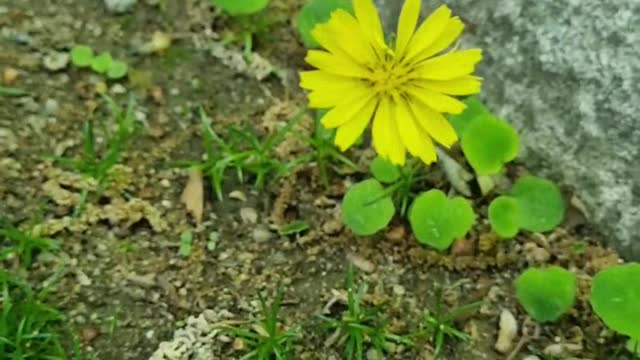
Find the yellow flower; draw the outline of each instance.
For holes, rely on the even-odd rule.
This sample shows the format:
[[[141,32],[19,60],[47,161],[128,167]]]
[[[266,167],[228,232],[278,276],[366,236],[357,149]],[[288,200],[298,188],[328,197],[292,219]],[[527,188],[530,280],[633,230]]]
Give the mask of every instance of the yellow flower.
[[[352,146],[372,121],[373,145],[378,154],[396,164],[405,164],[406,151],[428,164],[437,160],[434,141],[449,149],[457,140],[457,134],[442,113],[459,114],[467,107],[453,96],[471,95],[480,92],[481,79],[472,75],[482,56],[481,49],[453,50],[446,52],[461,34],[464,26],[460,18],[451,16],[451,10],[445,5],[438,8],[417,28],[421,0],[406,0],[400,16],[394,50],[386,45],[379,16],[371,0],[353,0],[355,17],[343,10],[334,10],[329,21],[314,28],[312,34],[325,50],[310,50],[305,60],[318,70],[301,72],[301,87],[308,90],[310,107],[332,109],[321,119],[325,128],[337,128],[335,143],[343,151]]]

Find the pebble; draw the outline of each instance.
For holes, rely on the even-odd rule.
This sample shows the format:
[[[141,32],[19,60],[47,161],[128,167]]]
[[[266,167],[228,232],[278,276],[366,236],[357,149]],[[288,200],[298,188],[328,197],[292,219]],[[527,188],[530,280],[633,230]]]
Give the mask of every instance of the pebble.
[[[361,270],[365,272],[370,273],[374,271],[375,269],[375,264],[359,255],[351,253],[347,255],[347,259],[355,266]]]
[[[546,347],[543,351],[544,354],[558,358],[565,358],[575,354],[583,350],[583,346],[579,344],[565,343],[561,343],[557,344],[553,344]]]
[[[532,242],[529,242],[524,245],[523,249],[525,253],[525,257],[529,263],[545,263],[550,260],[551,254],[545,249]]]
[[[248,224],[256,224],[258,220],[258,215],[257,211],[253,208],[249,208],[247,207],[245,208],[241,208],[240,211],[240,216],[242,220],[243,223]]]
[[[406,232],[404,227],[403,225],[399,225],[389,230],[386,234],[386,238],[391,241],[399,241],[403,240],[406,236]]]
[[[69,63],[70,57],[68,53],[64,52],[52,52],[44,56],[43,61],[43,66],[48,70],[53,72],[61,70],[67,67]]]
[[[264,242],[268,241],[272,239],[272,233],[267,228],[263,227],[258,227],[253,230],[253,237],[254,241],[259,242]]]
[[[53,99],[50,98],[45,101],[44,108],[44,113],[47,115],[56,116],[59,110],[59,105],[57,101]]]
[[[107,10],[113,13],[120,14],[124,13],[132,9],[136,4],[138,0],[105,0],[104,2]]]
[[[454,256],[468,256],[473,255],[473,245],[472,241],[465,239],[457,239],[453,244],[451,250],[451,254]]]
[[[79,270],[78,270],[76,274],[76,279],[79,284],[83,286],[90,286],[92,283],[91,279],[83,272]]]
[[[502,312],[500,316],[498,337],[497,341],[495,345],[495,349],[499,352],[503,354],[508,353],[511,349],[513,345],[514,340],[517,335],[518,329],[518,325],[516,320],[514,316],[510,311],[505,309]]]
[[[128,91],[127,90],[122,84],[116,83],[111,87],[110,92],[115,95],[119,95],[124,94]]]
[[[14,84],[17,79],[19,75],[19,73],[16,69],[9,67],[8,67],[4,69],[2,76],[2,82],[6,85],[10,85]]]
[[[229,197],[232,199],[239,200],[237,201],[245,202],[247,201],[247,197],[246,196],[243,192],[237,190],[229,193]]]
[[[0,128],[0,153],[6,152],[10,152],[15,151],[18,147],[18,141],[15,135],[10,129],[6,128]]]
[[[342,221],[335,219],[333,219],[326,222],[322,225],[322,229],[325,234],[330,235],[335,235],[339,233],[342,230],[343,226]]]

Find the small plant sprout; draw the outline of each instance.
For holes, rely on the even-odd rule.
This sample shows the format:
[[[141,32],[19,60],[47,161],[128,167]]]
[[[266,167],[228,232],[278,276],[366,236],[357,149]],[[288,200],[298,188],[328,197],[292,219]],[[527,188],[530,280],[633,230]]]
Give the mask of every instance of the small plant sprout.
[[[202,169],[203,173],[209,176],[213,188],[219,200],[223,201],[222,188],[227,169],[234,169],[240,182],[244,181],[245,173],[249,173],[255,177],[255,186],[258,190],[263,188],[267,180],[275,180],[287,175],[292,170],[306,160],[302,157],[283,164],[276,159],[275,148],[284,140],[286,135],[302,118],[304,111],[302,111],[295,116],[284,126],[275,133],[260,139],[253,131],[233,127],[228,130],[229,141],[223,140],[214,130],[208,117],[201,107],[200,112],[203,135],[203,142],[207,158],[204,162],[183,162],[179,165],[190,167],[196,167]]]
[[[58,242],[52,239],[40,237],[28,230],[20,230],[9,223],[0,219],[0,253],[0,262],[9,259],[13,259],[24,268],[30,267],[36,253],[48,251],[56,251],[59,247]]]
[[[89,121],[85,122],[83,129],[83,154],[80,160],[61,157],[52,158],[57,162],[67,167],[85,175],[95,179],[102,185],[107,181],[110,171],[120,160],[125,147],[137,131],[137,127],[134,114],[136,104],[133,97],[130,98],[126,110],[124,110],[109,97],[105,97],[105,101],[110,108],[111,116],[115,120],[116,128],[113,134],[109,129],[109,124],[105,127],[106,147],[101,155],[96,145],[93,122]]]
[[[252,324],[251,329],[246,329],[235,327],[229,327],[223,328],[223,331],[231,335],[242,339],[250,349],[248,353],[243,356],[240,360],[247,360],[251,359],[262,360],[285,360],[292,359],[293,342],[300,337],[300,327],[284,328],[279,319],[284,293],[283,287],[279,287],[276,297],[271,304],[267,303],[262,293],[258,291],[258,295],[262,319]]]
[[[497,118],[475,97],[471,97],[466,100],[467,107],[463,113],[450,117],[450,120],[460,136],[462,149],[468,162],[478,175],[491,175],[501,172],[505,164],[515,159],[519,151],[519,138],[514,128],[506,122]]]
[[[81,68],[86,67],[90,67],[95,56],[94,50],[87,46],[80,45],[73,48],[70,53],[72,62],[74,66]]]
[[[640,264],[636,263],[629,263],[608,268],[597,273],[593,280],[590,298],[590,302],[594,311],[610,329],[620,334],[628,336],[636,342],[640,341],[640,290],[640,285],[638,281],[640,278]]]
[[[516,279],[515,284],[516,292],[516,296],[519,302],[530,316],[535,320],[541,322],[548,322],[557,320],[563,315],[568,312],[575,302],[576,292],[576,276],[571,272],[559,267],[550,267],[545,269],[533,268],[528,269]]]
[[[475,215],[469,201],[460,197],[448,198],[442,191],[434,189],[424,193],[417,197],[413,203],[409,213],[409,218],[412,229],[419,242],[433,247],[439,250],[444,250],[450,247],[454,240],[463,237],[468,233],[475,221]]]
[[[136,133],[138,128],[135,119],[134,112],[136,104],[133,97],[130,98],[126,110],[124,110],[109,97],[105,96],[105,101],[110,108],[111,116],[115,121],[116,129],[112,132],[109,128],[111,124],[107,124],[104,129],[106,147],[101,152],[96,146],[93,122],[90,120],[86,121],[83,127],[83,153],[80,159],[69,158],[65,157],[51,157],[52,160],[66,167],[93,179],[97,181],[100,193],[104,188],[108,181],[112,168],[119,163],[126,146]],[[88,194],[88,189],[84,189],[82,194],[81,201],[76,210],[76,215],[83,210]]]
[[[564,220],[565,206],[562,195],[558,187],[548,180],[531,176],[526,176],[519,179],[514,186],[509,195],[496,198],[489,206],[489,219],[493,229],[500,237],[509,238],[515,236],[522,229],[534,232],[544,232],[552,230]]]
[[[448,338],[454,338],[464,342],[468,342],[472,339],[468,334],[456,329],[454,322],[461,317],[465,316],[478,310],[481,306],[483,302],[476,302],[465,305],[446,311],[443,307],[443,292],[441,288],[436,288],[436,302],[435,309],[432,311],[428,308],[424,310],[423,319],[420,330],[416,334],[417,338],[425,336],[430,340],[433,345],[434,350],[433,354],[435,360],[441,355],[441,353]]]
[[[311,0],[304,5],[300,11],[297,18],[297,24],[300,35],[304,45],[310,48],[315,48],[319,46],[319,44],[313,36],[312,31],[316,25],[327,22],[330,17],[332,12],[338,9],[343,9],[352,12],[352,5],[350,0]]]
[[[347,276],[346,284],[347,292],[347,309],[342,315],[340,319],[336,319],[322,315],[320,317],[327,329],[333,331],[333,334],[325,344],[338,342],[337,343],[344,346],[345,350],[345,359],[350,360],[360,360],[364,359],[365,347],[369,343],[374,349],[381,357],[385,351],[387,344],[392,343],[401,344],[412,346],[414,342],[409,337],[401,336],[392,334],[386,331],[384,322],[378,310],[364,307],[362,303],[362,298],[366,295],[368,288],[365,283],[356,289],[354,281],[354,271],[350,266]]]
[[[182,257],[188,257],[191,255],[192,249],[193,239],[193,235],[191,231],[185,231],[181,233],[180,238],[180,248],[179,252]]]
[[[79,45],[72,48],[70,52],[71,61],[73,65],[79,68],[90,68],[97,73],[105,76],[110,79],[116,80],[122,78],[128,74],[128,67],[125,62],[114,59],[109,52],[104,52],[98,55],[96,55],[93,49],[87,46]]]

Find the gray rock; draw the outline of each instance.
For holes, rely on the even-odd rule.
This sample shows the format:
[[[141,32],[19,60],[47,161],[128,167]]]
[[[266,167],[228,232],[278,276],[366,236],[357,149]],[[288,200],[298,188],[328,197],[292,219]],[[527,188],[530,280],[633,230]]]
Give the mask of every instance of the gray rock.
[[[640,98],[640,7],[638,0],[618,0],[611,2],[596,0],[540,0],[536,1],[510,0],[449,0],[445,2],[468,24],[460,46],[484,48],[484,58],[478,73],[485,78],[482,96],[493,112],[513,123],[521,135],[522,143],[521,160],[538,175],[548,177],[568,188],[573,188],[590,210],[592,219],[617,249],[627,258],[640,259],[640,129]],[[402,1],[377,0],[386,28],[393,30]],[[442,1],[423,0],[424,14],[432,12]]]
[[[51,52],[43,57],[43,66],[48,70],[53,72],[62,70],[62,69],[66,68],[69,63],[70,57],[68,53],[64,52]]]
[[[104,0],[106,6],[109,11],[117,14],[121,14],[126,12],[132,9],[136,4],[138,0]]]

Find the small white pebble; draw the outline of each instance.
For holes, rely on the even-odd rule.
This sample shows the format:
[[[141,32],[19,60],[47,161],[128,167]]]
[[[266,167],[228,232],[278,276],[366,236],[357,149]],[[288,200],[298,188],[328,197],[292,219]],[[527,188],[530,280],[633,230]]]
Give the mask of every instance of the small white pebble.
[[[258,221],[258,215],[257,211],[253,208],[241,208],[240,211],[240,216],[244,224],[256,224]]]
[[[495,345],[495,349],[499,352],[504,354],[508,353],[511,349],[513,345],[513,341],[517,335],[518,331],[518,325],[516,320],[514,316],[510,311],[505,309],[502,312],[500,316],[499,327],[499,332],[497,341]]]
[[[229,197],[232,199],[239,200],[237,201],[245,202],[247,201],[247,197],[246,196],[243,192],[237,190],[229,193]]]

